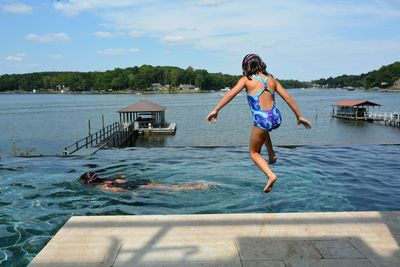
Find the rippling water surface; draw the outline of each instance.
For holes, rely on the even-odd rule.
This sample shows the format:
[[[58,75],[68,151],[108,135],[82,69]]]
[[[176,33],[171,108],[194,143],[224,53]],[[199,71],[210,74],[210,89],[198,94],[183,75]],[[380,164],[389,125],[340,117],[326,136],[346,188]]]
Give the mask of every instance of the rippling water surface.
[[[300,144],[305,146],[291,148],[279,146],[276,150],[279,160],[272,168],[280,177],[271,194],[263,194],[265,178],[249,159],[247,147],[251,118],[244,96],[239,96],[221,112],[217,124],[208,126],[204,118],[221,97],[220,93],[177,95],[83,95],[0,95],[0,265],[11,266],[25,266],[40,250],[72,215],[175,214],[327,211],[400,210],[400,145],[400,129],[376,124],[337,120],[330,118],[331,104],[342,99],[365,99],[383,104],[381,111],[396,111],[400,94],[356,91],[324,90],[290,90],[301,107],[304,115],[312,121],[314,127],[310,131],[296,127],[293,115],[280,99],[278,105],[283,114],[283,125],[271,134],[274,145],[287,145]],[[91,120],[92,130],[100,128],[102,113],[108,124],[117,120],[116,110],[141,100],[142,98],[167,106],[167,120],[175,120],[178,124],[177,134],[173,136],[142,138],[136,143],[137,147],[118,150],[102,150],[89,157],[76,157],[64,158],[52,156],[37,158],[16,158],[10,156],[14,143],[19,149],[36,148],[36,153],[59,154],[65,146],[86,135],[87,131],[87,119]],[[212,185],[211,189],[196,191],[169,191],[137,189],[131,192],[115,193],[87,187],[79,183],[78,178],[82,173],[89,170],[97,171],[101,177],[125,173],[128,180],[149,179],[157,183],[170,185],[189,182]]]
[[[279,177],[272,193],[266,194],[262,192],[266,177],[250,161],[246,147],[196,148],[192,147],[172,148],[141,148],[101,151],[93,157],[59,158],[55,157],[41,158],[11,158],[0,165],[1,184],[0,191],[0,262],[5,264],[11,260],[13,264],[23,266],[32,259],[66,221],[71,215],[180,214],[270,212],[398,210],[400,201],[400,180],[398,174],[400,170],[400,146],[392,145],[355,145],[351,146],[308,146],[293,148],[277,147],[278,162],[272,167]],[[78,178],[86,170],[93,170],[104,176],[125,173],[128,180],[141,179],[149,179],[161,184],[176,184],[188,182],[214,185],[211,189],[196,191],[168,191],[139,189],[131,192],[115,193],[87,187],[79,183]]]

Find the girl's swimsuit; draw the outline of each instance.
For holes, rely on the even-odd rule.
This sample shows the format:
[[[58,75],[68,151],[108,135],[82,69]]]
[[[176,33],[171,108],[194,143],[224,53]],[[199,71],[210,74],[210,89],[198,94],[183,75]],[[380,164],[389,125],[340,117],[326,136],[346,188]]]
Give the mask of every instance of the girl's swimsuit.
[[[267,82],[269,78],[269,74],[264,81],[259,75],[253,75],[251,76],[264,84],[264,88],[259,91],[256,95],[247,94],[247,98],[251,112],[252,110],[253,117],[253,121],[254,125],[263,130],[268,132],[279,127],[281,123],[282,117],[281,119],[281,114],[279,110],[275,105],[275,92],[272,92],[268,87]],[[264,91],[268,91],[272,96],[274,103],[272,109],[266,110],[262,109],[259,102],[259,97]]]
[[[124,183],[119,183],[113,182],[111,185],[114,187],[123,188],[121,189],[129,190],[133,190],[138,188],[143,185],[147,185],[151,183],[151,180],[143,179],[136,179],[138,180],[131,181],[127,181]]]

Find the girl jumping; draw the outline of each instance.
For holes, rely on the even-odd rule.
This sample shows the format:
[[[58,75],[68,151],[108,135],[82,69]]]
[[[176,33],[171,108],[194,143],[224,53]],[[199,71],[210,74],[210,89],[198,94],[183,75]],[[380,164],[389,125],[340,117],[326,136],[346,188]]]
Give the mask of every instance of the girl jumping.
[[[279,127],[282,119],[279,109],[275,105],[275,91],[279,94],[293,111],[296,116],[298,125],[303,125],[307,128],[311,128],[311,123],[303,117],[295,101],[287,92],[281,84],[271,75],[266,71],[266,65],[258,55],[254,54],[249,54],[244,57],[242,63],[243,77],[237,83],[220,101],[213,110],[207,117],[208,122],[216,121],[219,111],[227,104],[244,88],[246,89],[248,103],[253,115],[253,125],[250,139],[249,150],[250,156],[253,161],[268,178],[263,191],[267,193],[271,191],[274,183],[277,181],[277,177],[270,168],[269,165],[275,163],[277,159],[274,151],[269,133],[270,131]],[[265,144],[269,158],[268,163],[260,154],[263,144]]]

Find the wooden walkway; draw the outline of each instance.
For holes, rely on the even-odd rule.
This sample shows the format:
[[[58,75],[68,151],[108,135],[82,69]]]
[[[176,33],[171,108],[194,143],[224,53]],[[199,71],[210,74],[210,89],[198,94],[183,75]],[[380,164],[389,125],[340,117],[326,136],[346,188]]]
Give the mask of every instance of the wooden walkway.
[[[87,136],[64,148],[64,152],[63,153],[65,156],[74,154],[75,155],[89,155],[94,153],[98,150],[102,148],[117,147],[123,147],[128,145],[134,141],[135,135],[139,132],[134,129],[133,125],[123,125],[119,122],[115,122],[94,133]]]
[[[119,148],[133,145],[136,139],[138,134],[175,134],[177,126],[175,122],[171,123],[166,127],[160,128],[149,127],[143,128],[136,127],[135,123],[125,123],[115,122],[94,133],[87,136],[64,148],[63,155],[67,156],[72,154],[77,155],[91,155],[103,148]]]
[[[29,266],[33,267],[68,266],[158,266],[243,266],[247,267],[258,266],[335,266],[350,267],[389,266],[400,267],[400,211],[398,212],[342,212],[308,213],[256,214],[167,215],[135,216],[114,216],[72,217],[34,259]]]
[[[368,121],[380,121],[387,125],[400,127],[400,112],[366,112],[364,115],[364,119]]]

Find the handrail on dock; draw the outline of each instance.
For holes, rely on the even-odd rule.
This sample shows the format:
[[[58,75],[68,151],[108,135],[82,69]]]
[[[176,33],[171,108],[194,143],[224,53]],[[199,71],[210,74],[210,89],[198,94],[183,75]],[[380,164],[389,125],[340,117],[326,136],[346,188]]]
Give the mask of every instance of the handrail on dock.
[[[365,111],[364,116],[366,119],[381,120],[400,121],[400,112],[366,112]]]
[[[368,121],[379,121],[384,122],[385,125],[393,126],[397,126],[400,127],[400,112],[365,112],[364,115],[364,119]]]
[[[116,132],[120,131],[120,124],[119,122],[115,122],[94,133],[84,138],[83,138],[68,146],[64,148],[64,154],[67,155],[71,154],[85,147],[86,148],[93,147],[93,143],[95,145],[99,144],[99,143],[112,135]],[[72,148],[73,150],[71,151],[68,150]]]

